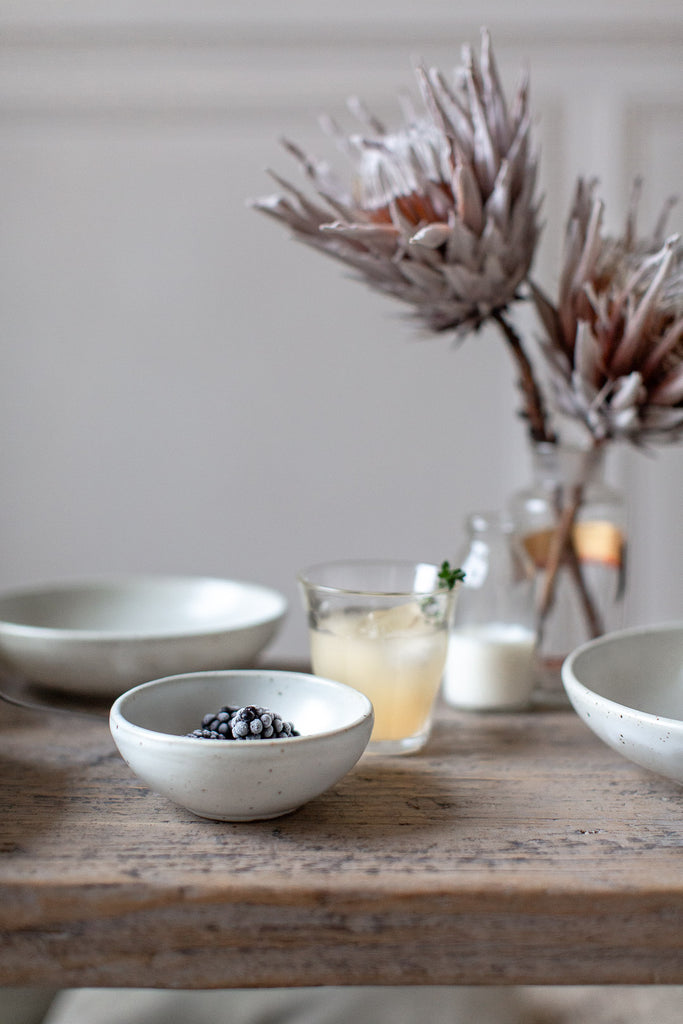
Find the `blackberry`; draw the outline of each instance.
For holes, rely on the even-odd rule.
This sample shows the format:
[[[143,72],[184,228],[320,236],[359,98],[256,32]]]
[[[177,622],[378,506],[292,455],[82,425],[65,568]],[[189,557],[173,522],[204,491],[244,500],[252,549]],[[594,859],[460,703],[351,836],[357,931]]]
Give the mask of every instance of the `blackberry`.
[[[283,738],[300,735],[291,722],[284,721],[281,716],[269,709],[252,705],[243,707],[233,706],[224,706],[217,712],[204,715],[201,726],[186,736],[196,738],[236,740],[248,740],[278,738]]]
[[[229,739],[231,715],[238,709],[226,706],[222,708],[216,713],[210,713],[204,716],[202,720],[202,727],[219,734]]]

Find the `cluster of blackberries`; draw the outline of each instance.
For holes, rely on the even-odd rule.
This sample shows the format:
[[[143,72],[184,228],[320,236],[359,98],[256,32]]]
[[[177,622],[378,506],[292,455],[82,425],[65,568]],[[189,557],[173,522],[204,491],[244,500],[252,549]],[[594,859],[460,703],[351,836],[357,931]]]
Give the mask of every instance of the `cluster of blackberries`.
[[[187,735],[192,738],[232,740],[277,739],[290,737],[299,735],[291,723],[283,720],[280,715],[268,709],[249,705],[244,707],[230,706],[221,707],[218,712],[205,714],[201,726]]]

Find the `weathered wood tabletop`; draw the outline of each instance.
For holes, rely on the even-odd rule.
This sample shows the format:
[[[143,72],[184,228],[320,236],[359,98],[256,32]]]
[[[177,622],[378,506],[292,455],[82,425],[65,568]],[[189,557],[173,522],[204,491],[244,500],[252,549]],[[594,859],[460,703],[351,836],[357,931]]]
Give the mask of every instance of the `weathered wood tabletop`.
[[[1,794],[0,799],[0,984],[193,988],[338,984],[683,983],[683,789],[627,762],[601,744],[569,709],[481,715],[442,710],[425,752],[405,759],[366,755],[336,787],[290,816],[260,823],[230,824],[201,820],[149,791],[132,775],[115,750],[106,721],[0,705]]]

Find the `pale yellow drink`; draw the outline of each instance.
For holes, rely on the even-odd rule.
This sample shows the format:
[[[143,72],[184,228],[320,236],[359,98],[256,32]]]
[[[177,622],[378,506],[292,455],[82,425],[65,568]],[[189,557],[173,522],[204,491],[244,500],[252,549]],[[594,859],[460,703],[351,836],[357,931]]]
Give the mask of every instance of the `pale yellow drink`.
[[[431,621],[416,601],[393,608],[354,614],[335,612],[324,618],[310,633],[312,667],[316,674],[343,682],[364,693],[374,703],[375,721],[371,741],[399,741],[427,732],[433,705],[440,683],[447,653],[448,633],[442,618],[437,622]]]

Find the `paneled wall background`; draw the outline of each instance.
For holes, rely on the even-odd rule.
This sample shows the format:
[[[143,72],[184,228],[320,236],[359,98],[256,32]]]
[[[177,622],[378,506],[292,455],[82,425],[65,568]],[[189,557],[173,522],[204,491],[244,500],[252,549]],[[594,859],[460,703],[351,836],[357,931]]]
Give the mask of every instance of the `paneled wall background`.
[[[463,517],[473,509],[499,506],[530,472],[509,359],[496,333],[485,330],[456,348],[448,337],[419,337],[393,304],[347,279],[340,267],[292,242],[278,226],[248,208],[246,200],[272,191],[267,166],[296,179],[299,172],[277,142],[285,134],[313,152],[327,152],[316,118],[322,109],[351,124],[345,97],[356,93],[387,120],[398,119],[397,93],[414,88],[413,65],[418,58],[450,71],[466,40],[478,45],[479,25],[489,25],[504,80],[512,90],[524,65],[530,69],[547,222],[535,274],[551,290],[557,275],[564,221],[577,173],[600,177],[610,227],[621,225],[634,175],[644,176],[643,225],[654,219],[665,196],[680,189],[683,163],[683,11],[679,2],[618,0],[569,3],[373,0],[358,5],[318,0],[48,2],[0,0],[0,586],[126,570],[215,573],[272,584],[291,597],[291,614],[276,650],[289,654],[304,650],[304,627],[293,578],[298,567],[315,560],[346,555],[451,558],[463,539]],[[683,616],[683,445],[652,455],[615,451],[609,472],[628,494],[631,537],[629,624]],[[683,227],[683,207],[677,207],[671,227]]]

